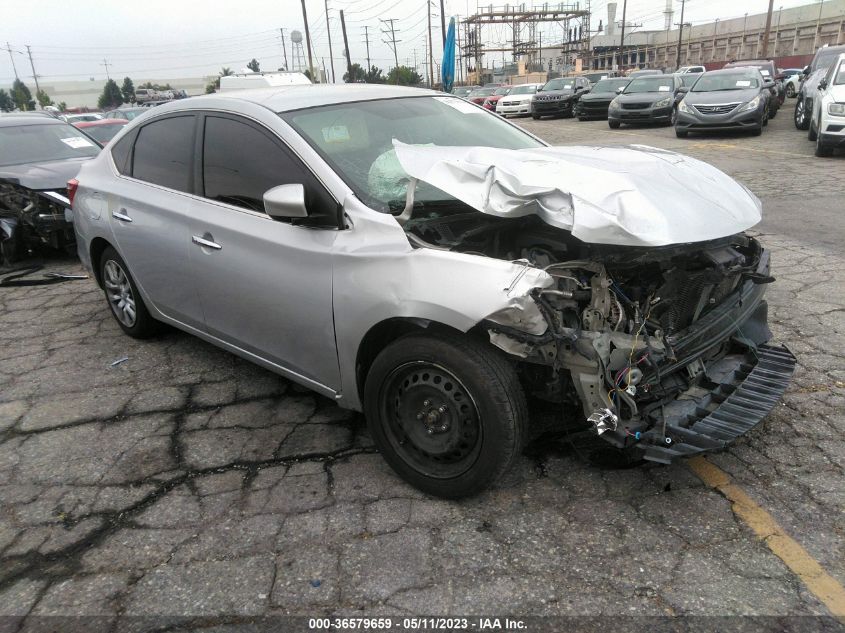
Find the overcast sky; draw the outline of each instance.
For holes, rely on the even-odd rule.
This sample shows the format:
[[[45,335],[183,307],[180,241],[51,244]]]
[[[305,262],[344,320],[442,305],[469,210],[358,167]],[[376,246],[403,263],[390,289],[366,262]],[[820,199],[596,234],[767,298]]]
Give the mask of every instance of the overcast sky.
[[[106,77],[105,59],[111,77],[120,79],[127,75],[136,79],[198,77],[216,74],[223,65],[240,71],[253,56],[258,59],[264,71],[279,68],[283,62],[280,28],[285,28],[288,64],[293,65],[290,31],[304,29],[300,0],[249,0],[192,2],[185,0],[37,0],[0,0],[0,47],[9,42],[18,74],[30,85],[32,76],[25,45],[30,44],[37,72],[45,84],[54,81]],[[385,70],[393,65],[393,51],[382,42],[384,25],[379,19],[395,18],[399,64],[414,65],[414,50],[421,73],[426,49],[427,0],[328,0],[330,28],[338,82],[345,69],[339,11],[344,10],[352,61],[366,65],[365,26],[369,29],[371,62]],[[767,0],[687,0],[685,20],[700,23],[766,11]],[[330,65],[324,0],[306,0],[315,64]],[[665,0],[628,0],[627,21],[648,28],[662,29]],[[445,0],[447,25],[449,16],[474,13],[478,3],[488,7],[490,1]],[[432,0],[432,33],[436,60],[442,49],[438,0]],[[509,26],[484,27],[482,34],[487,42],[505,43],[511,36]],[[0,84],[11,83],[14,75],[9,53],[0,49]],[[562,37],[562,28],[556,23],[541,26],[544,45]],[[600,19],[606,22],[606,0],[592,1],[594,29]],[[774,8],[811,4],[813,0],[777,0]],[[617,20],[621,19],[622,0],[618,0]],[[674,0],[677,11],[681,2]]]

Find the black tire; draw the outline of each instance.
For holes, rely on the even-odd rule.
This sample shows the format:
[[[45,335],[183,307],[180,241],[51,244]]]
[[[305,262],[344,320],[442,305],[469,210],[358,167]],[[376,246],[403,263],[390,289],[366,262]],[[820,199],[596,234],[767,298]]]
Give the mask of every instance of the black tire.
[[[771,119],[775,118],[779,110],[779,106],[775,106],[775,107],[769,110],[769,118]]]
[[[676,128],[675,133],[677,138],[687,138],[688,136],[688,131],[680,130]]]
[[[387,346],[376,358],[367,375],[364,393],[364,408],[370,432],[385,461],[407,482],[426,493],[445,498],[459,498],[477,494],[495,482],[510,466],[521,451],[528,415],[525,396],[513,368],[498,350],[464,336],[449,334],[414,334],[404,336]]]
[[[762,133],[763,126],[761,123],[761,125],[751,130],[751,133],[750,131],[751,136],[760,136]]]
[[[578,119],[581,122],[587,121],[588,120],[587,117],[579,116]]]
[[[673,108],[671,115],[670,113],[670,118],[667,124],[668,126],[673,127],[675,124],[677,120],[677,108]]]
[[[621,125],[620,121],[608,120],[608,124],[610,129],[619,129]]]
[[[532,119],[537,120],[539,120],[541,117],[541,115],[532,113]]]
[[[794,98],[796,95],[796,91],[794,86],[792,83],[788,83],[786,87],[786,96],[789,98]]]
[[[814,153],[816,157],[830,157],[833,153],[833,147],[822,142],[821,135],[817,134],[815,149]]]
[[[800,130],[806,130],[809,128],[810,120],[810,114],[807,110],[805,99],[803,95],[799,94],[796,104],[793,119],[795,127]]]
[[[142,339],[148,338],[162,331],[164,325],[152,317],[147,309],[125,262],[115,249],[110,246],[102,252],[98,266],[105,296],[113,317],[124,332],[133,338]],[[118,314],[119,309],[113,299],[116,295],[110,296],[110,290],[120,293],[127,291],[133,302],[135,315],[134,321],[129,322]],[[110,282],[111,274],[115,265],[125,277],[128,287],[121,290],[120,284],[117,288],[112,288]]]
[[[808,128],[808,140],[815,142],[817,139],[817,131],[811,118],[810,124]]]

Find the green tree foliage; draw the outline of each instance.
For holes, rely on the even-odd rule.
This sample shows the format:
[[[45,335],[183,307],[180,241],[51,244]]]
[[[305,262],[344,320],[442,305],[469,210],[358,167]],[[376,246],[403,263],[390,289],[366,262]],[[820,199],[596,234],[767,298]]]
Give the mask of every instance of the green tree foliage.
[[[391,69],[387,77],[388,83],[407,86],[418,85],[423,82],[423,77],[413,69],[406,66],[399,66]]]
[[[343,81],[347,83],[363,83],[366,79],[366,72],[359,63],[354,63],[349,68],[347,72],[343,76]]]
[[[147,82],[139,86],[139,88],[150,89],[158,91],[162,91],[173,90],[172,86],[168,83],[164,84],[155,84],[151,82]]]
[[[13,83],[11,96],[17,108],[23,111],[35,109],[35,102],[29,89],[20,79],[15,79],[14,83]]]
[[[226,76],[230,76],[234,74],[230,67],[222,67],[217,77],[214,81],[207,84],[206,89],[206,94],[211,94],[219,90],[220,86],[220,77]]]
[[[66,102],[62,101],[57,104],[57,106],[60,112],[64,112],[67,110],[67,106]]]
[[[114,80],[109,79],[105,85],[102,93],[98,99],[98,107],[102,109],[115,108],[123,104],[123,97],[120,88]]]
[[[376,66],[372,66],[365,76],[365,81],[372,84],[379,83],[386,83],[387,79],[383,74],[382,70]]]
[[[131,103],[135,101],[135,90],[134,85],[130,77],[125,77],[122,85],[120,90],[123,98],[124,103]]]
[[[38,101],[42,108],[46,106],[54,105],[54,103],[47,93],[43,90],[37,91],[36,97]]]
[[[257,73],[260,72],[260,66],[258,61],[254,58],[247,64],[247,68],[248,68],[252,71]]]
[[[9,112],[13,110],[15,106],[11,96],[6,90],[0,89],[0,111]]]

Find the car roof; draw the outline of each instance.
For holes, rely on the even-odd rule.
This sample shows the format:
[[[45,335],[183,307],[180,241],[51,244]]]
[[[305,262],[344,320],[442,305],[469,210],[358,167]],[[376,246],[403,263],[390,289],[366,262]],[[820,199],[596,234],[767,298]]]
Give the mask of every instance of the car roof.
[[[0,116],[0,127],[15,127],[25,125],[66,125],[66,123],[52,117],[46,116],[35,116],[13,113]]]
[[[775,65],[773,60],[760,59],[752,60],[737,60],[727,63],[724,67],[734,67],[765,65]]]
[[[737,66],[733,67],[728,67],[720,69],[715,69],[701,74],[711,75],[744,73],[749,74],[759,73],[759,71],[756,67],[750,66]]]
[[[129,122],[127,119],[111,118],[109,119],[101,119],[93,121],[85,121],[77,123],[74,126],[80,129],[85,129],[85,128],[101,126],[123,125]]]

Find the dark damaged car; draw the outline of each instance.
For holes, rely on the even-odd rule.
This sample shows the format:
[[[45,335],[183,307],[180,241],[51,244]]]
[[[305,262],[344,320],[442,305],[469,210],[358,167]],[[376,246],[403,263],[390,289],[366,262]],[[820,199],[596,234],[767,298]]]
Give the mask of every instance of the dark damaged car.
[[[608,124],[611,129],[618,129],[622,123],[629,124],[660,123],[673,126],[677,116],[677,103],[683,96],[681,89],[683,84],[677,75],[660,75],[658,76],[645,76],[634,78],[617,97],[610,102],[608,112]]]
[[[76,175],[81,165],[98,154],[100,148],[87,136],[67,123],[47,117],[5,115],[0,117],[0,245],[5,262],[9,263],[42,246],[60,249],[73,245],[74,236],[67,192],[68,181]]]
[[[143,338],[166,322],[272,370],[366,416],[372,437],[386,460],[405,480],[429,493],[451,498],[474,494],[493,483],[519,455],[533,403],[545,402],[562,426],[577,421],[629,456],[665,463],[684,456],[721,449],[759,423],[786,390],[795,362],[789,351],[770,342],[764,293],[771,280],[769,251],[745,231],[761,221],[761,202],[743,186],[705,162],[648,147],[551,147],[508,122],[452,96],[407,87],[350,85],[299,86],[198,97],[162,106],[128,125],[99,157],[82,167],[73,204],[80,257],[104,289],[104,304],[127,334]]]
[[[552,116],[573,117],[575,105],[580,96],[590,89],[591,84],[586,77],[564,77],[550,80],[536,93],[532,101],[533,110],[531,115],[535,119],[539,119],[544,116]]]

